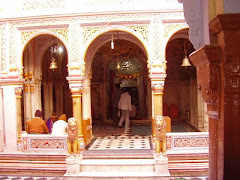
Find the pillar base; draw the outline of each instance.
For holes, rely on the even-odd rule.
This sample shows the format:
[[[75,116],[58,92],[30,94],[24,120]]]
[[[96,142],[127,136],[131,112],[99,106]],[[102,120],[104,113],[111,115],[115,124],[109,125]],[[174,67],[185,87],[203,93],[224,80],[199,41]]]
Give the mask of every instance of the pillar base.
[[[170,174],[168,168],[168,158],[157,153],[154,154],[155,168],[155,173],[156,175],[165,176],[170,176]]]
[[[82,160],[82,154],[83,153],[79,154],[76,156],[70,156],[66,158],[66,170],[67,170],[64,176],[72,175],[76,175],[80,173],[80,164]]]

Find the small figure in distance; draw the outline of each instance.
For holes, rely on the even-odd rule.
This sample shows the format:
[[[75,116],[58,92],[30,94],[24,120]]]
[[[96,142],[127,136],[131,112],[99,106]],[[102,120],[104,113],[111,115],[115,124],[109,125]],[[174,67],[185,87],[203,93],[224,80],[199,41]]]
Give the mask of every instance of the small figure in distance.
[[[131,97],[126,88],[124,88],[123,91],[125,93],[121,94],[121,95],[118,105],[118,107],[121,111],[121,115],[120,120],[118,124],[119,127],[122,127],[122,125],[125,119],[125,130],[129,129],[130,120],[129,119],[129,115],[130,111],[132,111],[131,101]]]

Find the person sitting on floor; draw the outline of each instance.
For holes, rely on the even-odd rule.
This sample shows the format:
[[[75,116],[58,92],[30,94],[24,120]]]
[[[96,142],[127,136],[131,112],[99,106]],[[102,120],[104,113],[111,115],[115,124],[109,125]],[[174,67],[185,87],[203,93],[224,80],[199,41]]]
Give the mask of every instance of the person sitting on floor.
[[[56,122],[54,122],[52,130],[52,133],[50,134],[55,135],[67,135],[67,129],[68,125],[67,121],[66,114],[62,114]]]
[[[48,128],[50,133],[52,132],[53,123],[56,121],[57,121],[57,116],[55,112],[53,112],[51,116],[46,122],[46,124]]]
[[[42,118],[42,112],[39,110],[38,109],[35,113],[35,117],[29,121],[27,123],[27,127],[26,132],[30,134],[40,134],[49,133],[49,130],[46,124],[45,125],[45,121]]]

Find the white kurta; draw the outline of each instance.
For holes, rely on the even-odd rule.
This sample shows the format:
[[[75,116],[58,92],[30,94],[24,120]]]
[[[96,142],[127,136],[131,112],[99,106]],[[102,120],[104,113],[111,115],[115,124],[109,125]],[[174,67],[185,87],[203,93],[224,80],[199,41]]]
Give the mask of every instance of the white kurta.
[[[66,121],[62,120],[57,120],[59,121],[54,122],[52,130],[52,133],[50,134],[55,135],[67,135],[67,131],[68,123]]]

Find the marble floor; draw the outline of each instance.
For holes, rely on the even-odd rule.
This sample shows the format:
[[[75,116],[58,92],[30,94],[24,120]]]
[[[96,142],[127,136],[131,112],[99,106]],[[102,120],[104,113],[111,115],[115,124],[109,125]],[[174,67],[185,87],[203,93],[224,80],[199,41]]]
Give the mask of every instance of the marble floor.
[[[63,177],[42,177],[26,176],[27,177],[21,176],[21,177],[19,176],[0,176],[0,180],[65,180],[65,178]],[[170,177],[170,180],[206,180],[209,178],[205,177]]]
[[[132,125],[129,129],[125,130],[124,128],[120,128],[112,125],[110,124],[97,124],[93,126],[93,134],[95,138],[91,144],[92,145],[86,149],[91,150],[125,150],[129,149],[142,150],[152,149],[152,145],[150,139],[152,131],[151,130],[151,125],[143,124],[136,124]],[[172,132],[194,132],[194,129],[193,129],[185,123],[180,121],[176,122],[173,122],[171,128],[172,126]]]
[[[113,150],[113,149],[117,150],[126,149],[151,149],[150,142],[150,136],[143,136],[133,135],[125,136],[127,135],[123,135],[121,136],[113,136],[97,137],[93,143],[89,148],[88,150],[100,150],[109,149]]]

